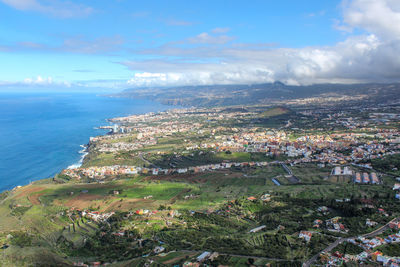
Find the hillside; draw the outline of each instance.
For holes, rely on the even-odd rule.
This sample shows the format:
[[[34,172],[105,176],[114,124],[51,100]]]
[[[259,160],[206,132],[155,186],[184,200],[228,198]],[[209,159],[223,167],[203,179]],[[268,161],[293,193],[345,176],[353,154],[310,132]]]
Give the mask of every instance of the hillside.
[[[267,118],[282,115],[287,114],[291,112],[289,109],[282,107],[275,107],[277,108],[272,108],[265,111],[260,114],[261,116]]]
[[[306,86],[291,86],[278,82],[273,83],[249,85],[226,85],[192,86],[170,87],[167,88],[157,87],[128,89],[113,96],[120,97],[143,98],[152,100],[171,105],[206,107],[213,106],[245,105],[264,104],[285,104],[288,102],[298,101],[317,102],[321,103],[332,104],[330,100],[339,101],[350,104],[362,99],[364,104],[373,103],[385,103],[394,99],[400,94],[400,84],[353,84],[349,85],[343,84],[318,84]]]
[[[178,109],[110,119],[116,126],[112,133],[91,138],[88,147],[89,154],[81,167],[63,170],[53,178],[37,181],[0,194],[0,266],[137,266],[196,266],[200,254],[211,252],[201,266],[267,266],[300,266],[306,262],[316,262],[320,266],[327,260],[318,253],[327,248],[333,248],[337,240],[365,235],[386,237],[398,231],[384,226],[400,219],[398,172],[398,157],[400,153],[399,106],[375,106],[360,108],[364,103],[360,101],[357,106],[347,107],[330,99],[337,106],[323,105],[314,109],[315,101],[302,107],[299,103],[286,106],[278,105],[249,105],[226,107]],[[356,251],[372,252],[354,239]],[[382,248],[390,257],[395,248],[385,243]],[[345,252],[348,246],[344,244],[337,249]],[[368,265],[374,262],[369,258],[363,261]]]

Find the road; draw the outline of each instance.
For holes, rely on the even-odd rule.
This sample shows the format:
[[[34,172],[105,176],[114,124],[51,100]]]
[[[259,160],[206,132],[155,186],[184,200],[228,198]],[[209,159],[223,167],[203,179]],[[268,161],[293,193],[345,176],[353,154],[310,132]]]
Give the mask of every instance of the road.
[[[146,159],[144,158],[142,153],[139,153],[138,155],[140,159],[150,166],[151,168],[151,166],[155,168],[159,168],[159,167],[155,165]]]
[[[286,164],[281,162],[282,163],[280,163],[283,168],[288,174],[289,175],[291,176],[286,178],[289,180],[289,182],[293,184],[301,182],[300,181],[300,179],[298,177],[294,176],[292,171]]]
[[[293,175],[292,171],[291,170],[286,164],[282,163],[281,164],[281,165],[289,175]]]
[[[271,258],[259,256],[247,255],[232,254],[226,253],[224,253],[216,252],[220,255],[225,255],[235,257],[247,258],[260,259],[274,261],[292,261],[290,260],[275,258]],[[185,252],[190,252],[201,253],[205,251],[205,250],[180,250],[178,251]]]
[[[349,239],[357,238],[359,236],[354,236],[356,237],[342,238],[338,239],[323,250],[318,253],[311,258],[303,264],[303,267],[307,267],[311,266],[312,263],[317,260],[320,254],[324,252],[328,252],[330,251],[338,245],[345,241]],[[398,221],[400,220],[400,217],[398,217],[393,219],[383,226],[369,233],[360,236],[367,238],[373,237],[382,233],[389,228],[389,224],[393,222]]]
[[[389,229],[389,224],[393,222],[398,221],[400,220],[400,217],[399,217],[392,219],[392,220],[383,226],[375,230],[374,231],[367,234],[362,235],[363,237],[368,238],[378,235],[382,233],[386,230]]]

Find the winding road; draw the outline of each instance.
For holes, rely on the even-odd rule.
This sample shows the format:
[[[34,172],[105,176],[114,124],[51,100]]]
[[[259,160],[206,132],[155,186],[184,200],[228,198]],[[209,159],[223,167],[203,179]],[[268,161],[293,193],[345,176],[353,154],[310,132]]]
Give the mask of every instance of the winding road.
[[[155,165],[146,159],[144,158],[142,153],[139,153],[138,156],[140,159],[150,166],[154,167],[155,168],[159,168],[159,167]]]
[[[303,264],[303,267],[307,267],[311,266],[312,263],[316,261],[321,253],[328,252],[330,251],[338,245],[350,239],[356,238],[359,236],[354,236],[356,237],[341,238],[332,243],[327,247],[315,255]],[[369,233],[360,236],[367,238],[373,237],[382,233],[388,229],[389,229],[389,224],[396,221],[400,221],[400,217],[396,217],[383,226]]]

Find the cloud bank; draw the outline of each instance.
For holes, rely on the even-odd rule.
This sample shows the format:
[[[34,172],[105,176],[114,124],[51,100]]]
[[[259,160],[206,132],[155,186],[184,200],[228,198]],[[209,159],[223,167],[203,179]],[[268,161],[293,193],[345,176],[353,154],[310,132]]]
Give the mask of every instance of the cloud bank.
[[[0,86],[9,86],[13,87],[24,86],[43,87],[47,87],[51,86],[56,87],[71,87],[71,83],[64,81],[56,81],[50,76],[47,77],[38,75],[40,76],[34,77],[30,77],[26,78],[22,81],[16,82],[4,81],[0,81]]]
[[[162,86],[220,84],[242,84],[272,82],[278,80],[288,84],[339,83],[374,82],[400,82],[400,21],[400,0],[354,0],[352,1],[343,1],[341,5],[343,17],[341,21],[336,21],[334,27],[349,32],[362,32],[357,35],[350,35],[344,41],[328,47],[280,48],[273,48],[266,44],[254,48],[250,44],[241,46],[230,44],[234,37],[227,35],[229,28],[216,28],[212,30],[187,39],[183,42],[161,46],[155,49],[138,51],[143,55],[156,58],[151,60],[132,60],[120,62],[136,73],[127,83],[130,86]]]
[[[303,85],[321,83],[400,82],[400,17],[400,0],[343,0],[340,6],[343,15],[331,25],[339,31],[343,31],[346,37],[343,41],[331,46],[312,46],[300,48],[285,48],[272,43],[241,43],[240,36],[234,36],[234,29],[225,26],[211,28],[207,31],[200,31],[192,36],[185,36],[181,39],[158,46],[143,48],[139,45],[131,47],[132,42],[117,34],[102,37],[72,36],[51,44],[31,42],[8,43],[0,44],[0,51],[11,53],[32,52],[83,54],[93,56],[113,56],[110,61],[123,66],[132,72],[132,77],[120,76],[115,79],[105,80],[70,81],[69,83],[57,82],[61,86],[80,86],[109,87],[121,89],[129,87],[228,84],[249,84],[279,81],[293,85]],[[93,12],[92,8],[64,0],[0,0],[0,1],[17,10],[36,12],[57,17],[66,18],[86,16]],[[30,78],[14,83],[20,85],[55,86],[54,80],[42,77]],[[180,26],[191,27],[193,23],[171,18],[161,21],[172,27]],[[131,15],[135,18],[148,17],[149,13],[139,12]],[[0,81],[0,86],[11,82]],[[318,16],[325,15],[321,12]]]

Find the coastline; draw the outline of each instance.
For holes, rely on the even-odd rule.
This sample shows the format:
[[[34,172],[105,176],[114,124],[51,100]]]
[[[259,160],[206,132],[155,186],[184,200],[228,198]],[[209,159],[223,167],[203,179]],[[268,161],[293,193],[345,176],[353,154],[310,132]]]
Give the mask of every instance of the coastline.
[[[4,108],[8,108],[11,117],[5,121],[1,145],[5,148],[0,154],[4,159],[0,174],[0,192],[9,191],[18,186],[24,186],[37,181],[51,178],[66,168],[76,168],[82,165],[88,155],[89,138],[99,136],[106,135],[109,131],[98,131],[100,125],[110,125],[111,118],[162,111],[173,108],[160,103],[148,100],[139,100],[123,98],[115,98],[100,96],[92,94],[82,94],[78,93],[69,95],[49,94],[36,94],[23,96],[19,95],[11,95],[5,99]],[[25,109],[18,108],[14,105],[15,101],[27,106]],[[30,133],[19,139],[19,133]],[[47,108],[39,113],[35,111],[43,107]]]
[[[80,168],[82,165],[84,161],[86,156],[89,155],[90,151],[89,150],[90,144],[90,140],[92,137],[91,135],[89,138],[89,142],[86,144],[81,144],[80,146],[82,149],[77,152],[80,154],[82,154],[78,162],[70,165],[66,168],[64,169],[73,169]],[[93,129],[100,130],[110,129],[111,125],[107,126],[97,126]],[[115,118],[109,118],[105,120],[105,121],[111,124],[112,123],[118,125],[120,124],[113,122],[113,119]],[[111,131],[113,130],[109,131],[104,134],[95,135],[94,137],[97,137],[107,135],[113,132]],[[125,116],[129,116],[131,115],[127,115]]]
[[[90,138],[92,138],[92,136],[89,136],[89,141],[87,144],[83,144],[79,145],[82,149],[77,152],[81,155],[78,162],[72,164],[58,171],[54,174],[49,176],[49,177],[40,178],[33,180],[29,180],[29,182],[28,183],[20,184],[8,189],[1,190],[0,193],[1,194],[14,191],[19,188],[33,184],[33,183],[48,179],[54,178],[55,175],[59,174],[62,170],[69,169],[76,169],[81,167],[83,163],[86,156],[90,153],[89,149],[90,145]],[[114,118],[109,118],[105,120],[106,122],[110,123],[112,122],[113,124],[120,125],[118,123],[114,122],[113,123],[113,119],[118,118],[116,117]],[[110,132],[106,132],[105,134],[101,134],[93,136],[95,137],[103,136],[112,133]],[[100,127],[102,126],[98,126],[94,128],[97,130],[105,130]],[[132,114],[128,114],[124,116],[121,117],[129,116],[133,115]]]
[[[64,167],[61,171],[65,169],[73,169],[80,168],[82,165],[86,156],[89,155],[90,151],[89,152],[90,140],[91,136],[89,136],[89,142],[86,144],[81,144],[80,147],[83,148],[77,152],[81,155],[79,161],[70,165],[65,168]],[[0,195],[1,194],[14,191],[19,188],[30,185],[36,182],[52,178],[59,173],[61,172],[59,171],[58,170],[55,174],[48,177],[35,179],[36,180],[30,180],[28,183],[17,185],[9,189],[5,189],[0,191]],[[111,132],[108,132],[104,134],[95,135],[95,137],[102,136],[109,134]],[[106,119],[106,122],[111,123],[111,121],[115,118],[110,118]],[[100,125],[99,127],[95,127],[96,130],[101,130]],[[129,116],[131,115],[127,115],[125,116]],[[118,123],[113,123],[116,124]]]
[[[88,149],[89,145],[86,144],[86,145],[83,144],[79,146],[82,147],[82,150],[81,150],[77,153],[82,154],[79,161],[78,162],[67,167],[66,169],[73,169],[81,167],[83,163],[84,159],[89,153]]]

